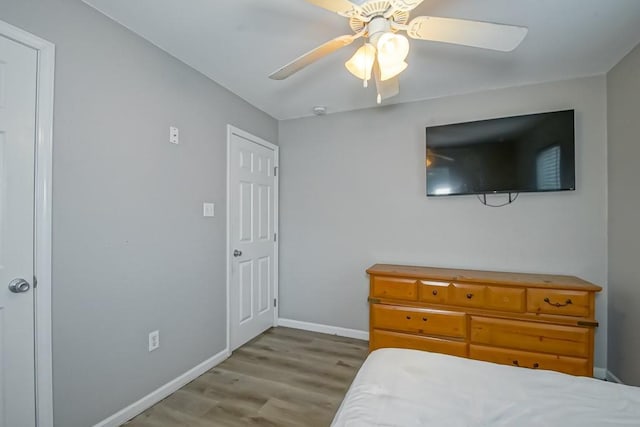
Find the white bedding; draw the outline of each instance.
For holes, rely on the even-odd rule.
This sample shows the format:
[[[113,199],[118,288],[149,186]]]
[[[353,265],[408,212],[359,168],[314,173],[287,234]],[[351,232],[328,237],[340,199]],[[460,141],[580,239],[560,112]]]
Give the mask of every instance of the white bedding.
[[[393,349],[382,349],[371,353],[358,373],[333,421],[332,427],[386,426],[499,427],[559,426],[570,427],[640,426],[640,388],[628,386],[582,377],[576,377],[550,371],[532,370],[413,350]]]

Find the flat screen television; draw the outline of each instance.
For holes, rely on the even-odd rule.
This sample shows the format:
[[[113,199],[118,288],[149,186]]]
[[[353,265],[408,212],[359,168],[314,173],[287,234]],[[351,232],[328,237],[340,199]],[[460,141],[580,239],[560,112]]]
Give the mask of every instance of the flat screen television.
[[[429,127],[426,128],[426,174],[427,196],[558,191],[575,190],[574,110],[567,110]]]

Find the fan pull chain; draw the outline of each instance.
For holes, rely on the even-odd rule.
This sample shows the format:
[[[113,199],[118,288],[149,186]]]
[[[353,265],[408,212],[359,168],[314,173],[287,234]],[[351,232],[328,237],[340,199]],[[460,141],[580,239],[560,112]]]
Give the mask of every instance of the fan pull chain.
[[[364,88],[368,88],[368,80],[365,72],[364,74],[363,85]],[[363,39],[363,46],[365,46],[367,42],[367,39]],[[367,55],[368,57],[368,52]]]

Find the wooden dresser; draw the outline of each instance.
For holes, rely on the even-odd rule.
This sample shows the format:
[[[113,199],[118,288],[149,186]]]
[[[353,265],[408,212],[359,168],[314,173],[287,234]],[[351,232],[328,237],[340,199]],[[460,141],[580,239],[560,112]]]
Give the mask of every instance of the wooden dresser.
[[[527,368],[552,370],[583,376],[593,376],[594,331],[598,324],[595,318],[595,293],[600,291],[601,287],[575,277],[551,275],[510,273],[376,264],[367,270],[370,276],[370,351],[387,347],[418,349]]]

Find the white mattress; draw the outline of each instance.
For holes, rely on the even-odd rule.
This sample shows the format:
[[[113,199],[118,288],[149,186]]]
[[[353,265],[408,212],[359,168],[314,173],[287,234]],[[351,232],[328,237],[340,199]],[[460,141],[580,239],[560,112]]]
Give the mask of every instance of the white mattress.
[[[333,427],[382,426],[495,427],[506,426],[513,427],[554,426],[571,427],[640,426],[640,388],[628,386],[582,377],[576,377],[550,371],[532,370],[413,350],[383,349],[371,353],[356,377],[333,421]]]

